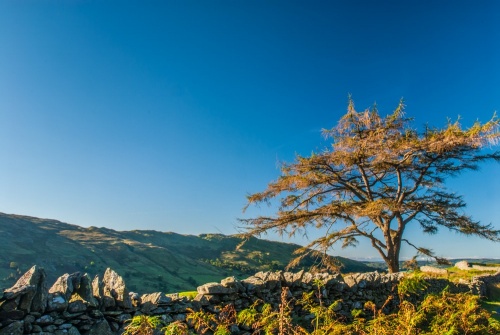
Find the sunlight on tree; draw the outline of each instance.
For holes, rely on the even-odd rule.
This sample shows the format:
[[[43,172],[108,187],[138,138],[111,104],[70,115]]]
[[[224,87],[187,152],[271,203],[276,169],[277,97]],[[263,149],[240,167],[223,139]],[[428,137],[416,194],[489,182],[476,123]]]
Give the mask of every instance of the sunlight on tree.
[[[470,128],[463,128],[459,122],[449,122],[444,129],[426,127],[421,133],[410,127],[412,119],[405,116],[402,100],[392,114],[382,118],[375,106],[362,112],[355,111],[353,100],[349,99],[347,112],[333,129],[323,131],[324,136],[333,141],[331,148],[307,157],[297,156],[293,163],[283,164],[279,179],[270,183],[265,191],[248,196],[248,204],[270,203],[274,199],[279,199],[280,205],[275,216],[263,216],[240,220],[247,225],[246,236],[260,235],[273,230],[282,235],[293,236],[311,229],[323,229],[327,234],[311,241],[307,246],[298,250],[297,256],[290,265],[296,265],[306,255],[318,252],[325,256],[334,244],[340,243],[343,248],[356,245],[360,238],[367,239],[384,260],[390,272],[399,272],[399,255],[403,241],[419,252],[442,262],[446,261],[438,257],[429,249],[415,244],[403,236],[408,224],[419,225],[424,233],[435,234],[442,227],[467,235],[474,235],[494,241],[499,241],[500,231],[489,225],[483,225],[461,211],[466,206],[461,196],[447,190],[444,184],[446,177],[455,176],[467,170],[478,170],[479,163],[487,161],[500,161],[500,152],[492,152],[483,149],[498,144],[500,136],[498,119],[495,114],[491,120],[483,124],[478,121]]]

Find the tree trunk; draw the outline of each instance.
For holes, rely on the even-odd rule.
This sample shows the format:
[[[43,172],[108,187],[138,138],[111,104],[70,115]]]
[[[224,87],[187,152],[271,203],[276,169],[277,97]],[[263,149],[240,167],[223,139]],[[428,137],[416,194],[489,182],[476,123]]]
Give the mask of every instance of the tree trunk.
[[[399,256],[401,243],[400,239],[394,237],[393,241],[392,248],[388,249],[387,252],[387,260],[386,262],[388,266],[389,273],[395,273],[400,271],[399,264]]]
[[[399,262],[398,257],[393,256],[389,256],[389,260],[385,263],[387,263],[389,273],[394,273],[399,272]]]
[[[401,239],[402,231],[390,230],[391,234],[386,235],[387,255],[386,263],[387,263],[389,273],[395,273],[400,271],[399,264],[399,257],[401,245]]]

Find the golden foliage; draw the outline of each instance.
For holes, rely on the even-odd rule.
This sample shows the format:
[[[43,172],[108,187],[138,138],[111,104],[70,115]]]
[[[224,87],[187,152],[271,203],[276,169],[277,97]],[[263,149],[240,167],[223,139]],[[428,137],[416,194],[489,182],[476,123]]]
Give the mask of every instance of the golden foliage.
[[[460,196],[446,191],[443,183],[448,176],[455,176],[466,170],[475,170],[481,162],[489,160],[500,161],[500,152],[487,153],[482,149],[497,144],[500,138],[499,121],[495,114],[490,121],[482,124],[478,121],[471,128],[463,128],[459,122],[451,122],[443,129],[428,127],[421,133],[411,127],[411,119],[405,116],[405,106],[402,100],[392,114],[382,118],[376,107],[359,112],[355,110],[353,100],[349,99],[347,112],[332,129],[323,130],[323,136],[332,139],[331,147],[308,157],[297,156],[294,162],[283,164],[280,178],[268,184],[267,189],[249,196],[247,205],[279,201],[279,207],[276,215],[240,220],[248,226],[247,235],[258,235],[271,231],[290,236],[307,233],[307,229],[320,229],[326,232],[324,236],[313,241],[302,251],[308,253],[307,248],[316,249],[324,254],[336,243],[341,243],[342,247],[356,245],[358,238],[367,238],[389,266],[390,271],[397,271],[399,267],[398,256],[402,241],[407,243],[428,256],[434,256],[429,249],[415,246],[402,237],[407,224],[419,224],[425,233],[435,233],[442,227],[465,234],[478,236],[493,240],[499,240],[500,232],[487,225],[482,225],[460,212],[465,205]]]

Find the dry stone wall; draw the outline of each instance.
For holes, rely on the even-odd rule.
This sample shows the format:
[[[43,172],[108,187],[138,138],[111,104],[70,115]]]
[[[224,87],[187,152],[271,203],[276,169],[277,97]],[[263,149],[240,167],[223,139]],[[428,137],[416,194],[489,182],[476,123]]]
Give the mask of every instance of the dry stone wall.
[[[316,300],[320,297],[323,304],[335,304],[336,312],[348,317],[352,309],[362,309],[365,302],[370,301],[381,307],[390,295],[394,295],[395,287],[404,275],[403,273],[389,274],[380,274],[376,272],[356,274],[343,277],[339,274],[313,274],[302,271],[297,273],[283,272],[260,272],[241,281],[230,276],[219,283],[209,283],[198,287],[196,299],[190,300],[177,294],[167,295],[159,292],[142,295],[128,291],[122,277],[112,270],[107,268],[102,279],[98,277],[92,279],[85,273],[64,274],[48,289],[45,271],[34,265],[14,286],[4,291],[0,303],[0,335],[8,334],[17,335],[27,334],[50,335],[109,335],[122,334],[127,321],[133,317],[142,314],[159,316],[167,323],[177,320],[185,320],[189,309],[215,312],[219,310],[217,306],[232,304],[239,311],[249,306],[258,300],[278,306],[282,289],[286,287],[289,300],[299,299],[304,292],[316,291]],[[452,284],[442,279],[430,279],[428,290],[437,292],[448,286],[453,290],[462,292],[467,291],[484,295],[488,282],[500,282],[500,272],[495,275],[476,277],[471,283]],[[394,299],[384,307],[391,310],[397,307],[397,299]],[[233,326],[233,334],[247,334],[246,330]],[[298,316],[304,316],[299,304],[294,311]]]
[[[455,263],[455,267],[462,270],[469,270],[488,271],[494,271],[498,272],[500,271],[500,267],[489,266],[485,266],[474,264],[471,266],[466,260]]]

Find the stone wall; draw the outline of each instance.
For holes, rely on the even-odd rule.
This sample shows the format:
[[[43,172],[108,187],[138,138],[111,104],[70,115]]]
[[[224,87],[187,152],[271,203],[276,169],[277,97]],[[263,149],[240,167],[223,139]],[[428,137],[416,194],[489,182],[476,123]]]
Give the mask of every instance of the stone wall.
[[[500,272],[500,267],[489,266],[485,266],[473,264],[472,267],[466,260],[455,263],[455,267],[462,270],[470,270],[487,271],[491,271]]]
[[[380,274],[376,272],[356,274],[343,277],[339,274],[313,274],[302,271],[297,273],[283,272],[261,272],[243,280],[238,280],[232,277],[227,278],[218,283],[209,283],[198,287],[196,299],[190,300],[177,294],[166,295],[160,292],[141,295],[128,291],[122,277],[109,268],[101,279],[97,277],[92,279],[85,273],[66,274],[58,278],[52,286],[48,288],[44,270],[35,266],[18,280],[14,286],[4,291],[0,303],[0,335],[7,334],[19,335],[26,334],[51,335],[109,335],[122,334],[126,321],[137,315],[143,314],[160,316],[166,323],[186,319],[187,309],[215,312],[220,305],[233,304],[238,312],[259,300],[279,306],[282,288],[287,287],[289,300],[299,299],[304,292],[316,291],[316,299],[321,298],[322,303],[328,305],[336,301],[336,312],[349,318],[352,309],[362,309],[365,302],[370,301],[381,307],[389,296],[395,296],[395,289],[404,274]],[[469,283],[453,284],[443,279],[429,279],[428,292],[438,292],[447,286],[458,293],[468,291],[482,295],[486,294],[488,282],[500,282],[500,272],[491,276],[479,276]],[[392,299],[384,308],[393,309],[398,305],[397,299]],[[245,334],[246,330],[241,330],[234,326],[233,334]],[[300,306],[296,306],[295,313],[300,316],[302,312]]]

